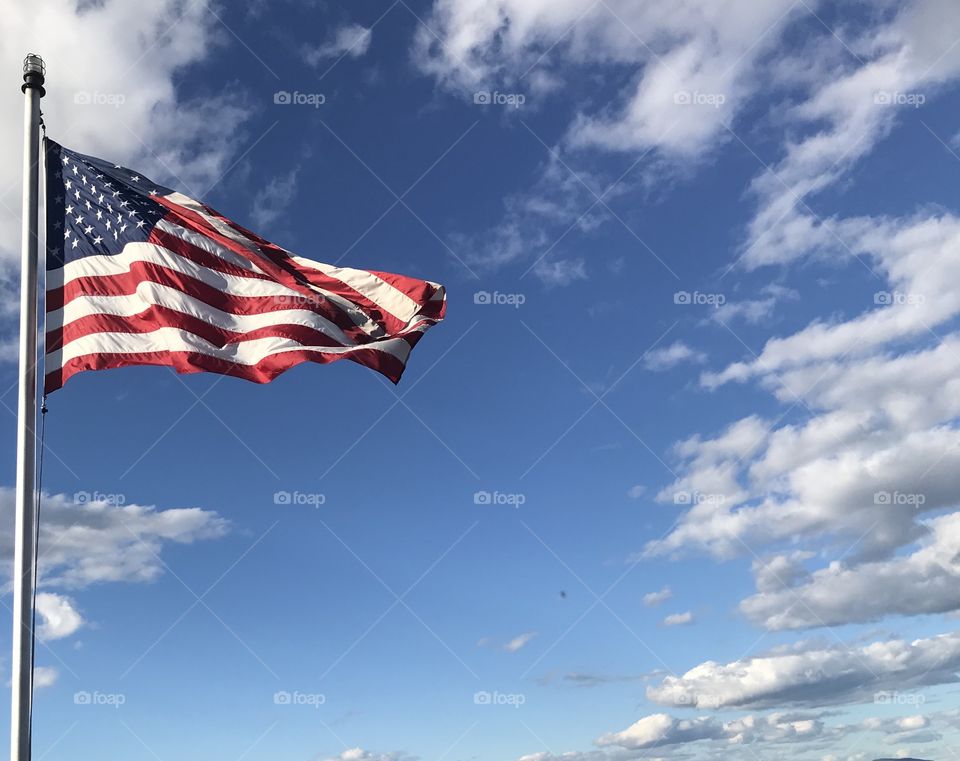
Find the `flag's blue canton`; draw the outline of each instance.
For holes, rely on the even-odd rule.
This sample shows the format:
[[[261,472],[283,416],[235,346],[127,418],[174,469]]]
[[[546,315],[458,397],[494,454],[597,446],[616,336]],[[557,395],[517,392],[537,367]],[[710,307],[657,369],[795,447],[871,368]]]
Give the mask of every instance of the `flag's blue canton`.
[[[171,191],[132,171],[118,165],[111,165],[99,159],[70,151],[52,141],[46,140],[47,215],[47,270],[56,269],[71,261],[90,255],[111,255],[120,253],[127,243],[145,241],[156,222],[168,211],[153,199],[153,195],[166,195]]]

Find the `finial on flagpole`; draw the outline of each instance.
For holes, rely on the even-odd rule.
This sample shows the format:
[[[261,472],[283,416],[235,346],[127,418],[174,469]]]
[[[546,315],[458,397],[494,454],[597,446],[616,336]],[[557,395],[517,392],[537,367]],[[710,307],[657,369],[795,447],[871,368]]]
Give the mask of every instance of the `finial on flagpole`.
[[[40,56],[30,52],[25,58],[23,64],[23,75],[24,83],[21,88],[24,92],[29,88],[37,87],[42,98],[45,94],[45,90],[43,86],[45,81],[45,64]]]

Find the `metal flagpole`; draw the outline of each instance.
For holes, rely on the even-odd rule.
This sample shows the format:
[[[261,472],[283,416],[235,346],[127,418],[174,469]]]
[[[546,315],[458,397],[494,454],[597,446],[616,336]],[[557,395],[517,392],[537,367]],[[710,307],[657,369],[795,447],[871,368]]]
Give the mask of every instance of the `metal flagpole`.
[[[33,677],[33,616],[35,573],[35,533],[36,529],[35,474],[37,400],[38,232],[40,141],[40,99],[44,94],[45,66],[40,56],[29,54],[24,61],[22,90],[25,96],[24,134],[19,366],[20,374],[18,410],[13,627],[12,646],[11,744],[10,761],[31,761],[31,720]]]

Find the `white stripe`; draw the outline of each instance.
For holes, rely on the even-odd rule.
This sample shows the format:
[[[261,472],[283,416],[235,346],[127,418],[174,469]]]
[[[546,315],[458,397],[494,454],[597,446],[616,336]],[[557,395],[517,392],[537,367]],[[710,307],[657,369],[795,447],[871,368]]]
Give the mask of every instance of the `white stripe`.
[[[339,280],[374,303],[381,309],[406,323],[421,309],[420,305],[406,294],[371,272],[357,269],[332,266],[303,257],[291,255],[291,259],[304,268],[317,270],[326,276]]]
[[[147,310],[151,306],[162,306],[199,319],[218,328],[243,333],[272,325],[293,324],[310,327],[325,333],[342,345],[354,345],[356,341],[347,336],[339,327],[324,317],[308,310],[295,308],[264,312],[250,315],[237,315],[220,310],[173,287],[159,284],[149,281],[141,281],[134,295],[108,296],[92,295],[74,299],[62,308],[49,313],[47,322],[50,327],[66,326],[78,319],[93,315],[109,315],[123,317],[135,316]]]
[[[366,348],[390,354],[405,364],[411,346],[401,338],[394,338],[354,347],[330,347],[303,345],[288,338],[270,337],[238,342],[219,347],[187,331],[170,327],[165,327],[146,334],[118,333],[96,333],[87,335],[70,342],[62,348],[46,355],[46,372],[55,371],[74,358],[94,354],[148,353],[171,352],[194,352],[241,365],[252,366],[266,358],[294,351],[306,350],[320,353],[346,355]],[[422,331],[426,326],[415,329]]]
[[[176,223],[165,219],[157,222],[155,228],[173,235],[217,257],[234,266],[262,275],[266,273],[249,259],[242,256],[215,241],[207,235],[191,230]]]
[[[230,295],[243,296],[278,296],[303,298],[301,293],[274,281],[226,274],[191,261],[159,245],[145,242],[127,243],[119,254],[86,256],[69,262],[63,267],[48,273],[48,288],[56,288],[83,277],[110,277],[128,274],[132,265],[137,261],[159,265],[194,278]]]
[[[291,252],[281,249],[295,262],[309,269],[315,269],[325,275],[339,280],[374,303],[382,310],[394,316],[404,323],[408,323],[420,309],[420,305],[400,290],[370,272],[351,268],[340,268],[303,257],[295,256]],[[201,203],[175,191],[164,198],[200,216],[221,234],[239,244],[258,256],[263,256],[258,244],[251,240],[220,219],[208,213]]]
[[[133,263],[139,261],[156,264],[194,278],[218,290],[231,295],[244,297],[261,296],[284,297],[295,303],[304,298],[303,294],[276,281],[226,274],[193,262],[157,244],[141,242],[127,243],[120,253],[112,255],[97,255],[82,257],[66,263],[63,267],[47,272],[47,289],[56,288],[83,277],[110,277],[129,273]],[[317,287],[310,287],[312,291],[335,306],[363,331],[372,337],[380,337],[385,331],[373,319],[353,303],[342,297]]]

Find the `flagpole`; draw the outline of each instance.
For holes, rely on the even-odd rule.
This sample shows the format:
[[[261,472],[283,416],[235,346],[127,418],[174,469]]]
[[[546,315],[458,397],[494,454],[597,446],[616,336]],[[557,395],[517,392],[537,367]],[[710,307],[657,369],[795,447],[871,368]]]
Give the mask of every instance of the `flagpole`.
[[[45,66],[40,56],[29,54],[24,61],[22,90],[25,96],[24,131],[19,369],[20,373],[18,407],[13,619],[11,697],[11,742],[10,761],[31,761],[31,721],[33,678],[33,607],[34,603],[36,510],[35,478],[37,395],[38,231],[40,144],[39,139],[40,115],[40,99],[44,94]]]

